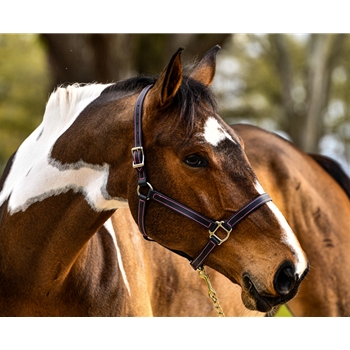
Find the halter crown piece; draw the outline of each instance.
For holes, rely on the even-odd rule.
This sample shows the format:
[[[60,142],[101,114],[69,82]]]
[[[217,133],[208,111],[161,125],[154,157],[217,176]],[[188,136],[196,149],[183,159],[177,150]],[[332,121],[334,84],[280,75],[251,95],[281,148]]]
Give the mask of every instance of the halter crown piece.
[[[196,270],[202,268],[205,260],[215,247],[223,243],[228,239],[233,228],[242,220],[265,203],[272,200],[267,193],[262,194],[255,198],[236,212],[225,221],[217,221],[210,219],[169,197],[155,190],[147,180],[147,176],[145,166],[145,156],[142,144],[142,110],[143,102],[148,91],[154,85],[147,85],[141,92],[136,102],[134,109],[134,146],[131,150],[133,161],[133,168],[137,169],[138,177],[138,186],[137,191],[139,199],[138,214],[138,226],[145,239],[151,240],[146,233],[145,226],[145,217],[147,202],[151,200],[159,203],[194,221],[208,229],[209,233],[209,239],[207,243],[193,259],[184,252],[170,249],[172,251],[186,258],[190,261],[190,265]],[[220,228],[225,231],[226,236],[221,238],[216,234]],[[148,189],[148,193],[145,195],[140,192],[140,188]]]

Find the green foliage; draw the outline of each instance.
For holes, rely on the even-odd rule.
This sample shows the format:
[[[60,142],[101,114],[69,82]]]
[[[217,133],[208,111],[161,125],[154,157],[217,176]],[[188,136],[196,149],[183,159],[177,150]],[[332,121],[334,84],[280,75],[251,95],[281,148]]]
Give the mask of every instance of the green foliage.
[[[48,96],[49,76],[45,53],[38,36],[30,34],[0,34],[0,170],[1,172],[8,159],[23,141],[41,122]]]
[[[278,310],[276,314],[275,313],[275,317],[291,317],[293,316],[285,305],[282,305]]]
[[[240,122],[248,122],[273,131],[278,131],[288,135],[300,148],[304,146],[303,138],[309,138],[312,131],[320,137],[318,147],[320,152],[341,161],[343,166],[350,163],[350,108],[348,95],[350,90],[350,35],[345,35],[339,51],[335,51],[333,57],[325,68],[331,70],[331,78],[328,90],[318,102],[321,106],[324,101],[325,107],[321,109],[318,119],[320,135],[316,129],[304,134],[310,104],[311,88],[311,76],[310,72],[313,65],[311,52],[315,44],[315,35],[305,35],[275,34],[275,35],[235,34],[232,39],[225,47],[218,64],[217,74],[214,83],[214,89],[219,98],[221,115],[229,124]],[[286,95],[286,86],[281,81],[288,84],[288,91],[291,95]]]
[[[245,120],[263,127],[267,124],[267,128],[272,125],[276,129],[283,129],[286,122],[286,118],[282,98],[282,88],[281,81],[277,73],[277,55],[269,35],[243,34],[235,34],[232,41],[226,46],[227,56],[231,56],[237,64],[237,68],[228,74],[226,70],[219,68],[217,74],[222,76],[218,84],[214,83],[219,95],[222,100],[222,114],[229,123]],[[305,70],[306,53],[304,43],[297,40],[291,36],[284,35],[283,39],[288,49],[290,61],[294,68],[293,85],[301,85],[305,83],[302,76]],[[218,86],[222,79],[233,82],[238,82],[230,88],[227,88],[227,81],[224,88]]]

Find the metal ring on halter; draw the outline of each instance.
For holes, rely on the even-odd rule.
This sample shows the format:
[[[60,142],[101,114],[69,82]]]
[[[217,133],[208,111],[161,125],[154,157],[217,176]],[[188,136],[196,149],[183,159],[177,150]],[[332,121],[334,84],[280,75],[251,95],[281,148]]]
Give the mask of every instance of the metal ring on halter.
[[[152,191],[153,191],[153,189],[152,185],[148,182],[146,182],[146,183],[149,188],[149,192]],[[139,185],[138,184],[137,191],[138,196],[140,196],[140,187],[142,187]],[[147,196],[147,200],[149,200],[148,194]],[[146,186],[142,186],[143,187],[144,187]]]
[[[226,241],[229,237],[232,230],[232,228],[229,230],[227,229],[223,226],[224,222],[225,221],[216,221],[217,226],[216,227],[213,231],[209,230],[209,236],[210,238],[214,236],[219,242],[218,245],[219,245]],[[215,234],[215,232],[220,228],[221,228],[227,233],[226,237],[222,239]]]

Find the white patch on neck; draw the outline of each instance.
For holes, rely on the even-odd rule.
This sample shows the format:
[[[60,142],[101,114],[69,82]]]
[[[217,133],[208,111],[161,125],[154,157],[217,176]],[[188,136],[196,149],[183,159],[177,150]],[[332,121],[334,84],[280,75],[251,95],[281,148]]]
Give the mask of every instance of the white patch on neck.
[[[117,254],[118,265],[124,281],[124,283],[128,291],[129,295],[130,297],[131,295],[130,286],[127,278],[126,273],[124,268],[122,259],[119,247],[118,246],[115,233],[111,219],[110,217],[104,224],[104,226],[111,236],[115,245]]]
[[[296,272],[300,277],[307,267],[307,262],[303,253],[302,252],[300,245],[294,233],[281,212],[275,204],[271,201],[266,203],[277,219],[284,233],[282,240],[282,242],[289,246],[295,254],[296,262],[297,262],[296,267]],[[255,187],[260,195],[265,193],[260,183],[256,180]]]
[[[234,143],[236,143],[232,138],[230,134],[226,131],[224,129],[214,117],[209,117],[206,122],[204,126],[204,137],[207,142],[214,146],[216,146],[222,141],[226,139],[228,139]]]
[[[0,206],[9,198],[8,210],[12,214],[19,211],[24,211],[32,204],[52,196],[61,194],[72,190],[83,194],[86,200],[95,211],[100,211],[129,206],[125,198],[109,198],[106,188],[109,171],[109,165],[97,166],[85,163],[81,161],[73,164],[63,166],[58,162],[53,161],[50,157],[52,147],[60,136],[69,128],[85,107],[98,97],[108,85],[97,84],[84,86],[70,86],[65,89],[60,88],[50,96],[42,123],[22,144],[15,155],[11,169],[5,181],[0,197]]]

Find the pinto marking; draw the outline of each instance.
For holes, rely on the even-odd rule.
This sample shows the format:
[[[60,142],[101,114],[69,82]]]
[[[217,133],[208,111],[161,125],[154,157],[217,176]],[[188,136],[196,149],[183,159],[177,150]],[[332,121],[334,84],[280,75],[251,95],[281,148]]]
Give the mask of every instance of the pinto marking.
[[[209,143],[215,147],[222,141],[226,139],[228,139],[234,143],[236,143],[232,138],[230,134],[224,129],[214,117],[209,117],[206,121],[204,127],[204,133],[203,135],[205,140]]]
[[[113,240],[116,249],[117,255],[118,265],[123,278],[124,283],[128,291],[130,297],[131,295],[130,286],[127,278],[126,273],[124,268],[120,250],[117,243],[116,236],[111,219],[110,217],[104,224],[105,229],[106,229],[111,236]]]
[[[294,253],[295,251],[296,262],[297,260],[296,267],[296,273],[300,277],[307,267],[307,262],[302,253],[300,245],[294,233],[281,212],[275,204],[271,201],[266,204],[274,214],[281,227],[284,234],[282,237],[282,242],[289,246]],[[265,192],[260,183],[256,180],[255,187],[259,194],[263,194]]]
[[[128,206],[127,200],[122,198],[112,198],[107,194],[106,186],[110,167],[107,163],[101,166],[89,164],[82,161],[73,164],[63,165],[50,157],[51,151],[56,141],[73,123],[86,106],[98,97],[108,84],[95,84],[83,86],[75,85],[64,88],[59,88],[50,96],[41,125],[22,143],[16,154],[10,171],[5,181],[0,197],[0,206],[9,198],[8,209],[10,214],[25,210],[32,204],[52,196],[65,193],[70,190],[82,193],[93,210],[100,211],[114,209]]]

